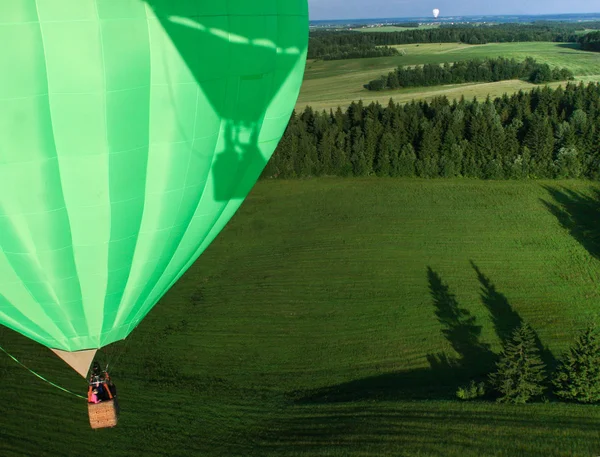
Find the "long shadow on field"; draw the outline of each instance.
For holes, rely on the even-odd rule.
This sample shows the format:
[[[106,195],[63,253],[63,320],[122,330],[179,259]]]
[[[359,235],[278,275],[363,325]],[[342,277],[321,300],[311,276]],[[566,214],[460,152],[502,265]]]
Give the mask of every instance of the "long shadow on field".
[[[481,300],[490,313],[496,333],[504,346],[511,337],[515,329],[523,323],[523,320],[510,304],[506,296],[498,291],[493,283],[482,272],[472,260],[471,264],[476,273],[481,286]],[[550,370],[555,366],[556,360],[552,353],[541,342],[535,330],[533,330],[535,337],[536,345],[540,352],[540,356]]]
[[[577,43],[559,43],[561,44],[556,44],[556,47],[562,48],[566,48],[574,50],[581,50],[581,44]]]
[[[442,352],[425,356],[431,367],[414,370],[383,374],[310,391],[293,392],[289,395],[297,403],[325,403],[346,402],[366,399],[373,400],[428,399],[454,399],[457,387],[471,380],[483,380],[493,368],[496,357],[487,344],[480,342],[481,326],[476,324],[476,318],[465,309],[461,308],[455,296],[437,273],[428,267],[427,274],[436,315],[443,327],[441,331],[459,357],[454,357]]]
[[[493,365],[495,357],[488,345],[479,341],[482,327],[476,324],[476,318],[470,315],[468,310],[461,308],[455,296],[450,290],[449,286],[444,283],[438,274],[428,267],[428,278],[430,290],[436,310],[435,313],[439,321],[444,327],[442,332],[460,358],[454,366],[462,371],[475,371],[471,375],[477,375],[482,368],[490,369]]]
[[[351,455],[363,453],[371,455],[388,455],[391,449],[395,449],[394,455],[457,455],[447,449],[466,449],[470,455],[490,455],[490,444],[499,441],[506,442],[505,452],[538,454],[541,439],[559,448],[565,438],[585,434],[590,437],[596,436],[600,418],[596,413],[584,418],[576,411],[566,411],[561,415],[553,414],[551,410],[537,407],[498,408],[494,403],[487,408],[472,408],[464,409],[464,405],[420,402],[401,403],[394,405],[326,405],[319,408],[294,407],[283,416],[272,420],[256,443],[262,454],[326,455],[334,447],[340,455]],[[506,441],[507,431],[512,432],[513,441]]]
[[[554,200],[553,203],[542,200],[547,209],[556,217],[562,226],[568,230],[572,237],[576,239],[591,255],[600,260],[600,190],[595,189],[591,195],[588,195],[565,188],[561,188],[545,186],[545,190],[547,190]]]

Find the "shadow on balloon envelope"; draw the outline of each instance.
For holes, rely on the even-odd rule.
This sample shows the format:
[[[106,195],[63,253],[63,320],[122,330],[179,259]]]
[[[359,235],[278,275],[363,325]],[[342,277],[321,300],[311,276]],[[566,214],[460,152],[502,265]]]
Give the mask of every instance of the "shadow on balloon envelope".
[[[302,78],[302,72],[295,71],[299,66],[303,68],[306,49],[307,21],[303,16],[303,2],[279,3],[278,14],[264,14],[261,10],[274,9],[269,5],[232,4],[198,5],[198,2],[174,2],[170,0],[146,0],[199,86],[214,112],[222,119],[216,153],[211,170],[211,178],[215,201],[225,202],[245,198],[267,163],[285,129],[294,104],[298,82],[292,80]],[[196,155],[205,153],[195,150]],[[299,43],[305,44],[301,49]]]

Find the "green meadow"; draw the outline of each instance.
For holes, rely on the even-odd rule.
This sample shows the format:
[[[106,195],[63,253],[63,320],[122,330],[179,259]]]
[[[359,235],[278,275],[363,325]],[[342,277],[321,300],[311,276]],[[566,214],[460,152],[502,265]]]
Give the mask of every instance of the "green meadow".
[[[415,99],[423,99],[427,100],[440,95],[446,95],[450,98],[459,98],[463,96],[470,99],[474,97],[485,98],[488,94],[493,97],[522,90],[532,89],[535,85],[519,80],[419,88],[411,88],[380,92],[372,92],[365,89],[363,85],[399,66],[412,66],[435,63],[441,64],[477,58],[496,57],[514,58],[520,60],[530,57],[554,67],[566,67],[573,71],[577,79],[585,82],[600,81],[600,54],[580,50],[576,44],[563,43],[527,42],[525,43],[495,43],[483,45],[447,44],[398,45],[397,48],[404,51],[405,55],[389,57],[327,61],[317,61],[309,60],[306,67],[305,80],[296,107],[298,111],[309,105],[318,110],[349,106],[350,102],[362,99],[366,104],[375,101],[385,104],[392,98],[399,103],[405,103]],[[549,86],[556,87],[562,83],[553,83]]]
[[[548,393],[546,401],[516,407],[487,401],[461,402],[454,395],[457,386],[488,371],[507,333],[520,321],[529,322],[546,348],[548,361],[560,356],[578,332],[600,311],[600,246],[599,239],[600,186],[582,181],[517,182],[507,181],[318,178],[313,180],[261,181],[217,239],[128,338],[105,351],[113,362],[111,373],[118,387],[122,413],[117,428],[97,431],[89,429],[85,401],[47,385],[1,354],[0,456],[84,455],[95,451],[107,456],[158,455],[247,456],[587,456],[600,454],[600,408],[557,402]],[[4,328],[0,333],[3,347],[32,369],[60,385],[84,394],[87,384],[46,349]],[[474,342],[487,350],[476,359],[468,355]]]

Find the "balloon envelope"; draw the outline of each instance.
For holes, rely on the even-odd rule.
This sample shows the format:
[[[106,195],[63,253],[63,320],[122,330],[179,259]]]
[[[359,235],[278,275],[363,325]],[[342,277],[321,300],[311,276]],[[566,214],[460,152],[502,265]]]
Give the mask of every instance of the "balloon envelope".
[[[0,48],[0,230],[0,323],[50,348],[66,351],[95,349],[126,337],[219,233],[250,191],[280,140],[297,99],[303,75],[308,39],[308,9],[306,0],[230,0],[225,2],[202,0],[97,1],[93,0],[23,0],[0,3],[2,41],[12,45]]]
[[[436,8],[436,9],[433,10],[433,14],[436,19],[439,16],[440,10]]]

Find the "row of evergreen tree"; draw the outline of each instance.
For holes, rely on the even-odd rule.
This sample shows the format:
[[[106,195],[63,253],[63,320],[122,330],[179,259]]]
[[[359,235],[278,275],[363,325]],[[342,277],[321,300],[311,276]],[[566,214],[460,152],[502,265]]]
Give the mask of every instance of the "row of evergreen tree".
[[[598,32],[592,32],[585,35],[581,37],[579,41],[583,49],[589,51],[600,52],[600,31]]]
[[[457,397],[463,400],[470,400],[494,394],[498,402],[513,403],[524,403],[542,396],[549,390],[559,399],[572,402],[585,403],[600,403],[600,338],[596,325],[592,323],[579,335],[569,350],[564,353],[555,369],[546,365],[537,346],[535,333],[529,325],[524,323],[514,330],[512,337],[505,344],[496,366],[496,370],[489,375],[488,382],[483,381],[477,382],[473,381],[467,386],[457,389]]]
[[[436,64],[427,64],[413,68],[399,67],[388,74],[372,81],[365,85],[368,90],[375,91],[405,87],[426,86],[434,86],[448,84],[457,84],[471,82],[493,82],[514,79],[526,79],[536,84],[553,81],[574,80],[574,74],[566,68],[552,68],[547,64],[541,64],[531,57],[519,63],[516,59],[498,58],[488,58],[484,60],[477,59],[456,62],[452,65],[448,63],[442,65]]]
[[[489,179],[560,178],[600,178],[600,84],[569,84],[552,90],[548,86],[484,101],[462,99],[451,102],[444,95],[429,102],[421,101],[399,106],[392,101],[385,107],[375,102],[365,107],[362,102],[354,102],[344,111],[316,112],[309,107],[299,114],[294,113],[274,154],[263,172],[262,178],[288,178],[327,175],[345,176],[440,177],[468,177]]]
[[[365,33],[354,31],[327,31],[317,30],[310,33],[308,59],[319,59],[326,55],[333,56],[341,56],[346,55],[341,49],[352,49],[364,46],[387,46],[418,43],[450,43],[483,44],[490,43],[544,41],[549,42],[579,42],[578,32],[585,28],[594,29],[600,29],[600,22],[589,22],[584,25],[567,23],[547,24],[501,24],[490,26],[444,25],[437,28],[427,29],[419,28],[394,32]]]
[[[386,46],[377,46],[373,44],[361,44],[356,46],[348,44],[329,48],[322,50],[322,51],[318,58],[322,60],[337,60],[361,58],[368,58],[392,56],[400,55],[399,51],[395,48]]]

